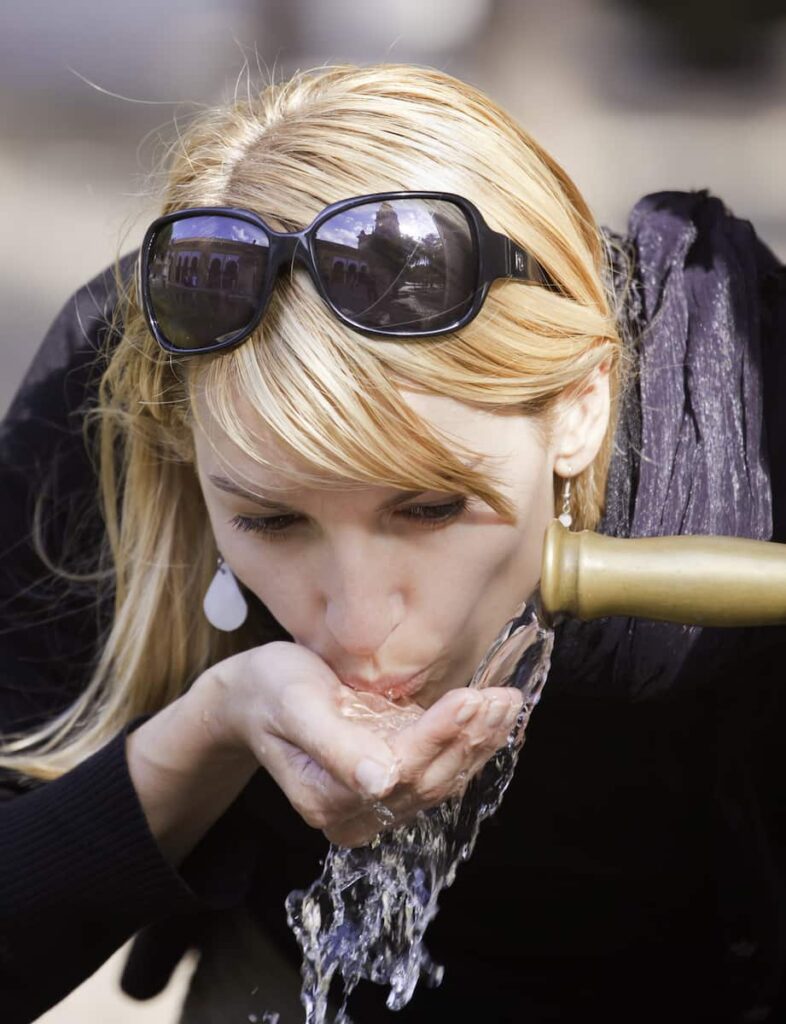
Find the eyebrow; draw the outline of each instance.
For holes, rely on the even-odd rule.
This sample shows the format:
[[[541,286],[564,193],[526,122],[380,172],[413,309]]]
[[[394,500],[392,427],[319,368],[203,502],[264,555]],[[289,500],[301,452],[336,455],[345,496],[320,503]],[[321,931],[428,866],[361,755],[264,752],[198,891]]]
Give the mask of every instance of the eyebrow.
[[[283,502],[264,498],[259,495],[245,489],[226,477],[214,474],[209,474],[208,479],[214,486],[223,491],[240,497],[264,508],[273,508],[277,509],[290,507]],[[421,490],[402,490],[380,504],[377,511],[386,511],[428,492]]]

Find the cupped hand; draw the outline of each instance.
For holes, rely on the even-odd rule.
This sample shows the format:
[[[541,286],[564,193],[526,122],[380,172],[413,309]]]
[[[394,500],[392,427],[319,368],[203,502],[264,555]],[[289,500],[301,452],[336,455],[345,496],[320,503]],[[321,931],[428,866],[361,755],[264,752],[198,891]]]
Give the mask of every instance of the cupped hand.
[[[387,740],[394,754],[398,771],[394,784],[384,796],[370,804],[366,801],[355,816],[333,823],[323,830],[332,843],[344,846],[357,846],[366,843],[382,830],[408,822],[420,811],[438,805],[450,797],[463,792],[468,782],[507,741],[522,708],[522,697],[518,690],[507,688],[489,688],[481,691],[464,688],[450,690],[416,720],[393,726],[387,734]]]
[[[270,773],[301,817],[311,826],[322,830],[331,842],[345,846],[363,845],[385,828],[408,821],[421,810],[434,806],[462,790],[490,757],[505,744],[523,704],[520,692],[509,688],[490,688],[480,691],[463,687],[449,691],[425,712],[413,705],[398,706],[381,698],[348,689],[318,655],[295,643],[277,642],[237,655],[214,667],[223,696],[219,721],[234,742],[244,744]],[[375,805],[382,802],[391,816],[384,824]]]

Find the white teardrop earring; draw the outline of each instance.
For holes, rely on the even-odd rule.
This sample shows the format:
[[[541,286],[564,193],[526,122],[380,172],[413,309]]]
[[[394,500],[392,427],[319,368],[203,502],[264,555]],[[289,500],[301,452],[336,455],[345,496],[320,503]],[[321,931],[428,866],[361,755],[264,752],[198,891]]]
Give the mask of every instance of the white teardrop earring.
[[[219,557],[217,570],[205,594],[203,601],[203,610],[207,619],[216,629],[227,632],[236,630],[245,622],[248,612],[248,605],[233,573],[222,557]]]
[[[565,478],[563,482],[562,501],[562,505],[561,512],[558,518],[560,523],[562,523],[566,528],[570,528],[573,520],[571,512],[571,482],[570,478]]]

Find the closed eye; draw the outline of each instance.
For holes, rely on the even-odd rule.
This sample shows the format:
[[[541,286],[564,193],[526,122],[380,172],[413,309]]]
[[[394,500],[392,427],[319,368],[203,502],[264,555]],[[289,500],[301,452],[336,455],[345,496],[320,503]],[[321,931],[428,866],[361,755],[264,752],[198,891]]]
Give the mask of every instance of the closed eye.
[[[466,509],[468,502],[467,496],[459,496],[450,501],[434,504],[414,504],[396,510],[395,516],[413,523],[422,528],[434,528],[448,523],[459,517]],[[305,517],[292,513],[264,516],[252,516],[236,515],[230,521],[230,525],[235,529],[242,532],[252,532],[263,535],[270,539],[278,539],[305,521]]]

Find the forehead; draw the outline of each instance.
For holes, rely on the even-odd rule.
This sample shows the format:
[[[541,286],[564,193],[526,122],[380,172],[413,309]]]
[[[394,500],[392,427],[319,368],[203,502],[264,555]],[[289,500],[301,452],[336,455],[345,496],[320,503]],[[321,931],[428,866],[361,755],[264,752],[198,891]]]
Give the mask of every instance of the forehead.
[[[201,396],[194,399],[195,413],[193,431],[198,470],[203,473],[220,472],[252,492],[256,486],[263,492],[286,492],[302,484],[304,478],[311,480],[318,486],[338,486],[339,480],[334,476],[330,476],[298,455],[294,449],[286,444],[245,399],[238,399],[232,410],[232,429],[227,431],[210,411],[207,401]]]
[[[355,480],[329,473],[309,462],[283,441],[246,400],[239,399],[232,416],[239,429],[231,436],[212,416],[204,399],[197,398],[198,407],[194,432],[197,458],[201,468],[208,472],[220,469],[246,485],[253,484],[263,490],[286,491],[301,486],[305,482],[319,488],[351,489],[364,485]],[[514,407],[479,407],[451,397],[401,387],[400,395],[430,430],[468,465],[502,468],[512,459],[521,460],[534,445],[541,446],[537,423]],[[252,450],[246,450],[237,440],[242,436]],[[397,440],[394,435],[388,439],[392,451]]]

